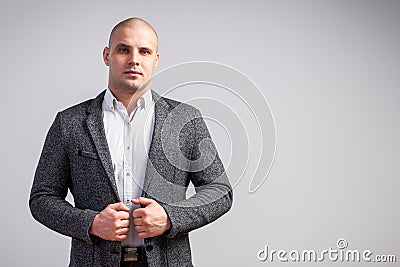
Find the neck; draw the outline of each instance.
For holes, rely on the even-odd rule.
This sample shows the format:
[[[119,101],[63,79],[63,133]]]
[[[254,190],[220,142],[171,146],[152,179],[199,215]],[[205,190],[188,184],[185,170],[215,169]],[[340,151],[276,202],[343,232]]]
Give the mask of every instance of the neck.
[[[150,89],[148,87],[140,90],[135,90],[134,92],[130,91],[121,90],[117,90],[113,88],[109,87],[110,90],[116,99],[121,102],[126,109],[127,109],[129,115],[137,106],[137,102],[142,95],[146,93],[146,91]]]

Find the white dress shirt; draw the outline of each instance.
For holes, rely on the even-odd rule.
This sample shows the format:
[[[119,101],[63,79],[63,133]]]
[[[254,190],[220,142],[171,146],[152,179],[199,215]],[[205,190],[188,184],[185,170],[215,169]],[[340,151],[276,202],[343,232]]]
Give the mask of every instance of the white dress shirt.
[[[113,165],[116,182],[120,199],[126,205],[130,207],[130,223],[128,237],[122,243],[122,247],[135,247],[144,245],[144,240],[138,237],[133,225],[132,211],[140,206],[138,205],[133,205],[130,200],[141,196],[143,187],[149,150],[153,133],[154,125],[154,103],[150,89],[137,100],[137,106],[133,112],[129,115],[124,105],[115,98],[109,89],[107,88],[102,106],[104,127]]]

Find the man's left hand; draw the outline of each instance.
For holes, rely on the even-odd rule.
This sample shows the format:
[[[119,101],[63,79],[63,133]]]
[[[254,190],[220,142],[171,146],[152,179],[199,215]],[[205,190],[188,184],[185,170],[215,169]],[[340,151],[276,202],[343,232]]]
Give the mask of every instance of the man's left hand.
[[[130,201],[134,204],[145,206],[144,208],[139,208],[133,211],[135,230],[137,231],[140,238],[146,238],[158,236],[162,234],[170,228],[171,224],[169,219],[163,207],[154,200],[142,197],[137,198]]]

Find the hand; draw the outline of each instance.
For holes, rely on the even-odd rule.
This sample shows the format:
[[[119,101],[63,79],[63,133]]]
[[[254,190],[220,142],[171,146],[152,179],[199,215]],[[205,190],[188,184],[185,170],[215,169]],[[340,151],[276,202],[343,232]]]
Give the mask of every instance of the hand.
[[[105,240],[114,241],[121,241],[127,238],[127,234],[129,227],[129,208],[121,202],[108,205],[105,209],[95,216],[91,227],[89,233],[97,236]]]
[[[171,224],[169,219],[163,207],[154,200],[146,198],[140,197],[141,198],[131,200],[132,204],[143,205],[147,207],[137,209],[133,211],[135,230],[137,231],[140,238],[146,238],[158,236],[162,234],[170,228]]]

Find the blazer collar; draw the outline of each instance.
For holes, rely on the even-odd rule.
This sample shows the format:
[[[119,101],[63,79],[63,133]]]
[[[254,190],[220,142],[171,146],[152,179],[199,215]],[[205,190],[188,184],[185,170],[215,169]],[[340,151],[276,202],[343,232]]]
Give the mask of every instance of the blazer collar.
[[[105,94],[105,90],[95,98],[87,109],[87,117],[86,122],[87,126],[92,138],[105,171],[109,179],[117,199],[119,199],[118,191],[114,175],[111,157],[105,133],[103,119],[102,108],[102,104]]]
[[[143,191],[145,197],[153,178],[157,184],[163,179],[157,170],[165,164],[166,164],[164,157],[160,156],[164,154],[163,151],[161,139],[161,130],[171,108],[165,100],[165,99],[151,89],[152,96],[155,104],[155,118],[153,134],[149,152]],[[96,148],[105,171],[109,179],[116,197],[120,200],[113,170],[111,156],[108,146],[103,123],[102,104],[106,90],[104,90],[95,98],[87,109],[88,116],[86,121],[88,129],[91,135]]]
[[[167,159],[165,158],[162,143],[161,137],[162,129],[164,123],[172,107],[165,101],[165,99],[155,92],[151,90],[152,96],[155,104],[154,110],[155,114],[154,127],[152,139],[149,151],[145,177],[143,191],[142,196],[147,197],[154,197],[153,193],[151,188],[156,185],[161,186],[165,179],[161,176],[160,171],[164,166],[168,165]]]

